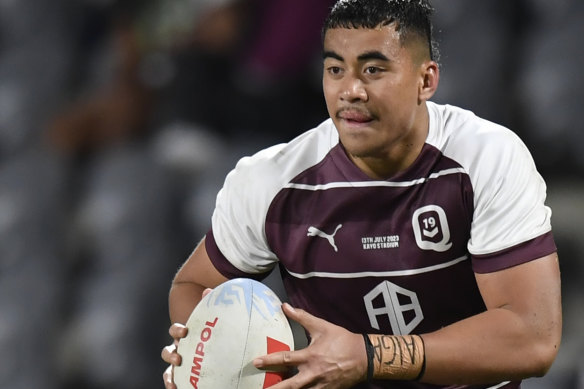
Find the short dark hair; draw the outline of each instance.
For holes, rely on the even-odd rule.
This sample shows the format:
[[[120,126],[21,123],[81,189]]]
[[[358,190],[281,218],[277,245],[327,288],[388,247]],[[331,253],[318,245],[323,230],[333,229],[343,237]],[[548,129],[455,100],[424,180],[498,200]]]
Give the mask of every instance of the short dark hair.
[[[430,59],[437,61],[439,56],[437,45],[433,38],[433,29],[431,19],[434,9],[428,0],[339,0],[332,8],[323,26],[322,35],[323,41],[327,30],[335,28],[373,28],[396,23],[396,30],[399,35],[402,46],[412,33],[427,42]]]

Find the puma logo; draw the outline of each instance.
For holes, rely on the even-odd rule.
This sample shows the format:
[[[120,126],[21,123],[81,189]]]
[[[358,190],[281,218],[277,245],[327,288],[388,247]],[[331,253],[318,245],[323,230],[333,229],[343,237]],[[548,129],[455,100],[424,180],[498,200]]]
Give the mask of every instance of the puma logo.
[[[334,237],[337,232],[342,226],[342,224],[339,224],[335,229],[333,233],[332,234],[328,234],[312,226],[309,227],[308,230],[307,236],[317,236],[326,239],[330,244],[333,248],[335,252],[338,252],[338,249],[335,243]]]

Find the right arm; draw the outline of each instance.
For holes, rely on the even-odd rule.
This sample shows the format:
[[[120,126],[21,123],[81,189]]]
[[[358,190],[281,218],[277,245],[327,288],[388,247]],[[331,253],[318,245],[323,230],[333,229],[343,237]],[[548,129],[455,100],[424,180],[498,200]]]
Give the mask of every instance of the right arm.
[[[176,352],[179,339],[187,336],[187,329],[184,325],[194,309],[202,299],[205,289],[215,287],[228,280],[214,266],[209,257],[205,248],[205,238],[198,245],[177,273],[172,283],[169,296],[169,311],[172,324],[169,331],[174,341],[171,345],[164,347],[161,355],[163,360],[170,365],[164,373],[163,378],[166,389],[177,389],[173,381],[173,366],[177,366],[181,364],[181,357]]]
[[[197,246],[193,252],[182,266],[176,275],[172,283],[169,296],[169,311],[171,322],[176,323],[185,324],[191,313],[196,306],[201,300],[203,291],[208,288],[213,288],[228,280],[228,279],[219,272],[212,263],[205,248],[205,238]]]

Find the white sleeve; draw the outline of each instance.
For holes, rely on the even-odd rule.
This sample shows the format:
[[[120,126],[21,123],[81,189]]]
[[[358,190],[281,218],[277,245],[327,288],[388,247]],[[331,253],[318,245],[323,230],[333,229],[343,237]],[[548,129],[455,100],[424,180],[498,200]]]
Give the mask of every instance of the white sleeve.
[[[504,128],[485,121],[485,126],[474,141],[476,154],[467,168],[474,189],[474,212],[470,240],[468,246],[469,252],[474,255],[480,255],[494,253],[530,240],[551,231],[551,210],[545,205],[546,191],[545,182],[537,171],[531,155],[521,140],[512,132]]]
[[[265,273],[273,268],[278,260],[277,255],[270,249],[265,230],[266,217],[274,198],[287,183],[303,171],[319,163],[338,142],[338,135],[332,120],[328,119],[315,128],[300,135],[288,143],[274,146],[240,160],[233,171],[228,174],[223,187],[217,196],[216,207],[212,217],[213,236],[218,249],[229,262],[238,269],[249,274]]]
[[[254,156],[242,158],[227,176],[223,187],[218,194],[212,220],[213,233],[217,246],[223,255],[238,269],[247,273],[261,273],[271,270],[275,265],[277,258],[268,246],[265,231],[265,219],[268,208],[279,188],[270,189],[268,184],[278,180],[273,176],[278,173],[271,163],[270,155],[277,153],[282,144],[262,151]]]

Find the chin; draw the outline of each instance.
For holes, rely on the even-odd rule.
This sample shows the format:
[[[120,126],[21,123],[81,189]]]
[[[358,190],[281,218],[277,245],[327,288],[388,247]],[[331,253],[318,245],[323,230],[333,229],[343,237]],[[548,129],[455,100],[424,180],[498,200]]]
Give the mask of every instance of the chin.
[[[365,158],[373,157],[379,153],[376,154],[377,148],[372,147],[368,147],[362,142],[357,142],[360,144],[351,144],[354,142],[342,142],[344,148],[347,154],[351,157],[362,159]]]

